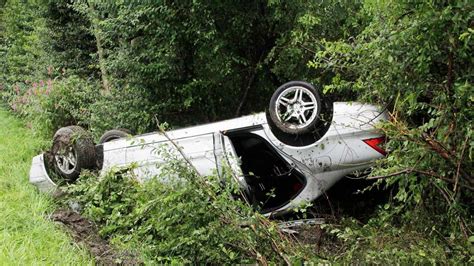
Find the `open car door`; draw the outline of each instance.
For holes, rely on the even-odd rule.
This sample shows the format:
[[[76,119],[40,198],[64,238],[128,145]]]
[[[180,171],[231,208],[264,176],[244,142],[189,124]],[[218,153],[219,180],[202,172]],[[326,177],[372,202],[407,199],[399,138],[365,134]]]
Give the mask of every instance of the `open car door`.
[[[223,178],[225,171],[231,171],[232,178],[239,186],[246,196],[248,196],[249,188],[241,168],[241,164],[240,159],[235,151],[231,141],[228,137],[219,132],[214,134],[214,151],[216,163],[216,168],[219,176]]]

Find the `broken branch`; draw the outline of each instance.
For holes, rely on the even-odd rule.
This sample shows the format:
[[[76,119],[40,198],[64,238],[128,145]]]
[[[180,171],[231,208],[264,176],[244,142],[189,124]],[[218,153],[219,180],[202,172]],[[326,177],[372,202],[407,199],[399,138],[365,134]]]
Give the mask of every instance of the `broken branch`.
[[[458,160],[456,155],[454,154],[446,148],[440,143],[436,140],[430,137],[427,133],[423,133],[422,135],[423,139],[424,142],[434,151],[443,158],[452,164],[456,169],[459,169],[459,172],[464,179],[470,184],[473,185],[474,181],[472,177],[464,170],[460,167],[458,168],[458,164],[462,164],[462,158]]]

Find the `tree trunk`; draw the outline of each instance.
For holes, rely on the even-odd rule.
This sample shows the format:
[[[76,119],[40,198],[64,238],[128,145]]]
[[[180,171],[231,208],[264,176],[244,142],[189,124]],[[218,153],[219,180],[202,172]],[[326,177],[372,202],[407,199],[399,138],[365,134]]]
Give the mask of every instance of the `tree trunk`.
[[[101,32],[97,25],[100,20],[99,16],[93,6],[93,5],[88,6],[93,17],[92,23],[94,38],[95,36],[99,63],[99,66],[101,74],[102,86],[104,91],[107,95],[110,91],[110,85],[108,76],[107,71],[105,65],[104,51],[103,47],[102,42]]]
[[[110,87],[108,79],[108,75],[106,69],[104,59],[104,52],[101,41],[101,36],[100,38],[99,34],[95,34],[97,49],[98,53],[100,70],[101,74],[102,81],[102,85],[105,92],[108,93],[110,92]]]

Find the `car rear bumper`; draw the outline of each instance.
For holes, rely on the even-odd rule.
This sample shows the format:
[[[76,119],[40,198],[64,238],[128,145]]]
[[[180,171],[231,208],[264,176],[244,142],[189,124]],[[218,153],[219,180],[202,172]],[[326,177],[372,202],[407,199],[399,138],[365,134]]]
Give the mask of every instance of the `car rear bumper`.
[[[32,164],[29,175],[29,182],[37,187],[41,192],[52,193],[57,189],[57,185],[52,181],[47,172],[45,165],[44,158],[44,153],[34,157],[32,161]]]

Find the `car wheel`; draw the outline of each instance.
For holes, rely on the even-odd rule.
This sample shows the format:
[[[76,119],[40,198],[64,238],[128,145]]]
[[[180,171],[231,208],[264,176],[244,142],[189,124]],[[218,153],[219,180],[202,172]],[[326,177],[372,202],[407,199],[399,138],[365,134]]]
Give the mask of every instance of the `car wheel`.
[[[114,140],[122,138],[130,137],[131,133],[129,130],[125,129],[114,129],[112,130],[106,131],[101,137],[99,140],[99,144],[101,144]]]
[[[96,167],[96,159],[95,146],[91,135],[84,129],[78,126],[69,126],[58,129],[53,138],[53,144],[51,152],[53,165],[56,173],[66,181],[69,182],[76,180],[83,169],[92,169]]]
[[[314,132],[319,120],[322,109],[321,99],[319,93],[311,84],[300,81],[291,81],[280,86],[274,93],[270,101],[269,114],[273,124],[277,129],[285,133],[293,135],[302,135]]]

